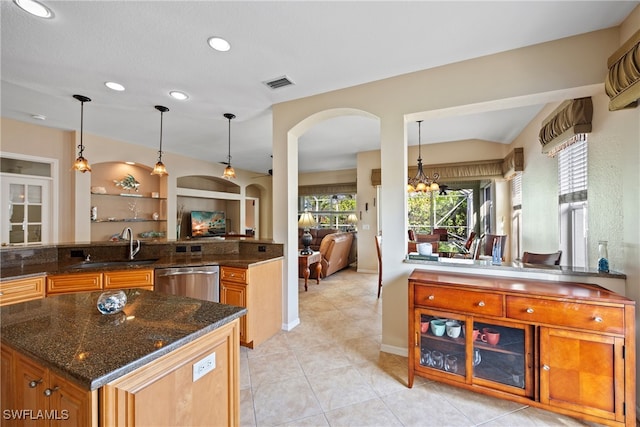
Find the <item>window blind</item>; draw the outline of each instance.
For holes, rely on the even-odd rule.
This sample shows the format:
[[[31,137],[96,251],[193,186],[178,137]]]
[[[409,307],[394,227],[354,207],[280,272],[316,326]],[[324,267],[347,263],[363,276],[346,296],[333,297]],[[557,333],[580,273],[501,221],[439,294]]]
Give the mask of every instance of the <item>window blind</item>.
[[[583,201],[587,201],[587,140],[586,136],[567,147],[558,153],[558,173],[559,203],[567,203]]]
[[[517,172],[511,180],[512,204],[513,209],[516,210],[521,209],[522,199],[522,174]]]

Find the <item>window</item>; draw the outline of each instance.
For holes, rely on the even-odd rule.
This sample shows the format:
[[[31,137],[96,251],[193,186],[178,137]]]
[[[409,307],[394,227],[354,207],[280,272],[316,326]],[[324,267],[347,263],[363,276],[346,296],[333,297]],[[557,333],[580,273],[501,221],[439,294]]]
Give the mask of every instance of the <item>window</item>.
[[[356,194],[347,193],[342,193],[338,194],[325,194],[299,196],[299,214],[301,214],[306,210],[310,212],[314,217],[318,228],[333,228],[343,230],[349,230],[353,225],[348,223],[347,218],[349,214],[355,214],[356,204]]]
[[[573,137],[568,146],[557,154],[558,162],[559,215],[560,241],[560,249],[568,255],[563,258],[574,267],[587,267],[588,263],[587,250],[587,233],[588,227],[587,218],[587,169],[588,165],[587,134],[581,134]]]
[[[447,185],[441,184],[441,192],[435,192],[408,194],[408,217],[409,229],[421,233],[432,233],[435,228],[446,228],[450,239],[465,242],[472,228],[470,224],[473,222],[473,190],[464,188],[458,189],[449,189]]]

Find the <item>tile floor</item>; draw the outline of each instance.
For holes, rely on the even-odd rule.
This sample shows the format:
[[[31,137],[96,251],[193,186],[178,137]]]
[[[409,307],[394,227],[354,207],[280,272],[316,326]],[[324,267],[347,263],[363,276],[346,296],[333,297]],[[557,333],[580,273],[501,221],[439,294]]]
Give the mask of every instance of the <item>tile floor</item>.
[[[303,280],[299,284],[300,325],[289,332],[283,331],[253,350],[242,348],[240,364],[241,380],[241,426],[382,426],[576,426],[593,425],[568,417],[506,401],[481,395],[417,377],[412,389],[407,388],[407,358],[380,351],[382,301],[376,298],[377,274],[358,273],[353,269],[345,269],[316,284],[314,280],[310,280],[308,293],[304,291]]]

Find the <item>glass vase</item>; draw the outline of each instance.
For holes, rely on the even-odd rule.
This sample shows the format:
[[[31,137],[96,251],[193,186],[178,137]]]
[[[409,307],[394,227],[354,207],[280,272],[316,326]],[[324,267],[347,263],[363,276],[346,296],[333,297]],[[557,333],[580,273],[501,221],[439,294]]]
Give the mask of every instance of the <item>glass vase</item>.
[[[102,293],[99,297],[97,303],[97,307],[101,314],[114,314],[122,311],[125,306],[127,302],[127,297],[124,291],[120,290],[115,291],[107,291]]]
[[[598,272],[607,273],[609,272],[608,249],[607,246],[607,241],[598,241]]]

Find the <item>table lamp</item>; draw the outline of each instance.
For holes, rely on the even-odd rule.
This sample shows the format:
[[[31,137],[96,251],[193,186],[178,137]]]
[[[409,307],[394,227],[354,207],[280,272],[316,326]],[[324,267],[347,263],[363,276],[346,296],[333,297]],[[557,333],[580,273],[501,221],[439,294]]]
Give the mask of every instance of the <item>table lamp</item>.
[[[299,254],[304,255],[309,255],[314,252],[309,247],[312,241],[312,236],[309,232],[309,228],[315,226],[316,224],[315,220],[311,214],[306,210],[300,217],[298,223],[299,227],[303,228],[304,230],[301,240],[304,247]]]
[[[355,231],[356,229],[356,225],[358,221],[358,219],[356,215],[352,213],[353,214],[349,214],[347,218],[347,223],[350,224],[349,230],[351,231]]]

